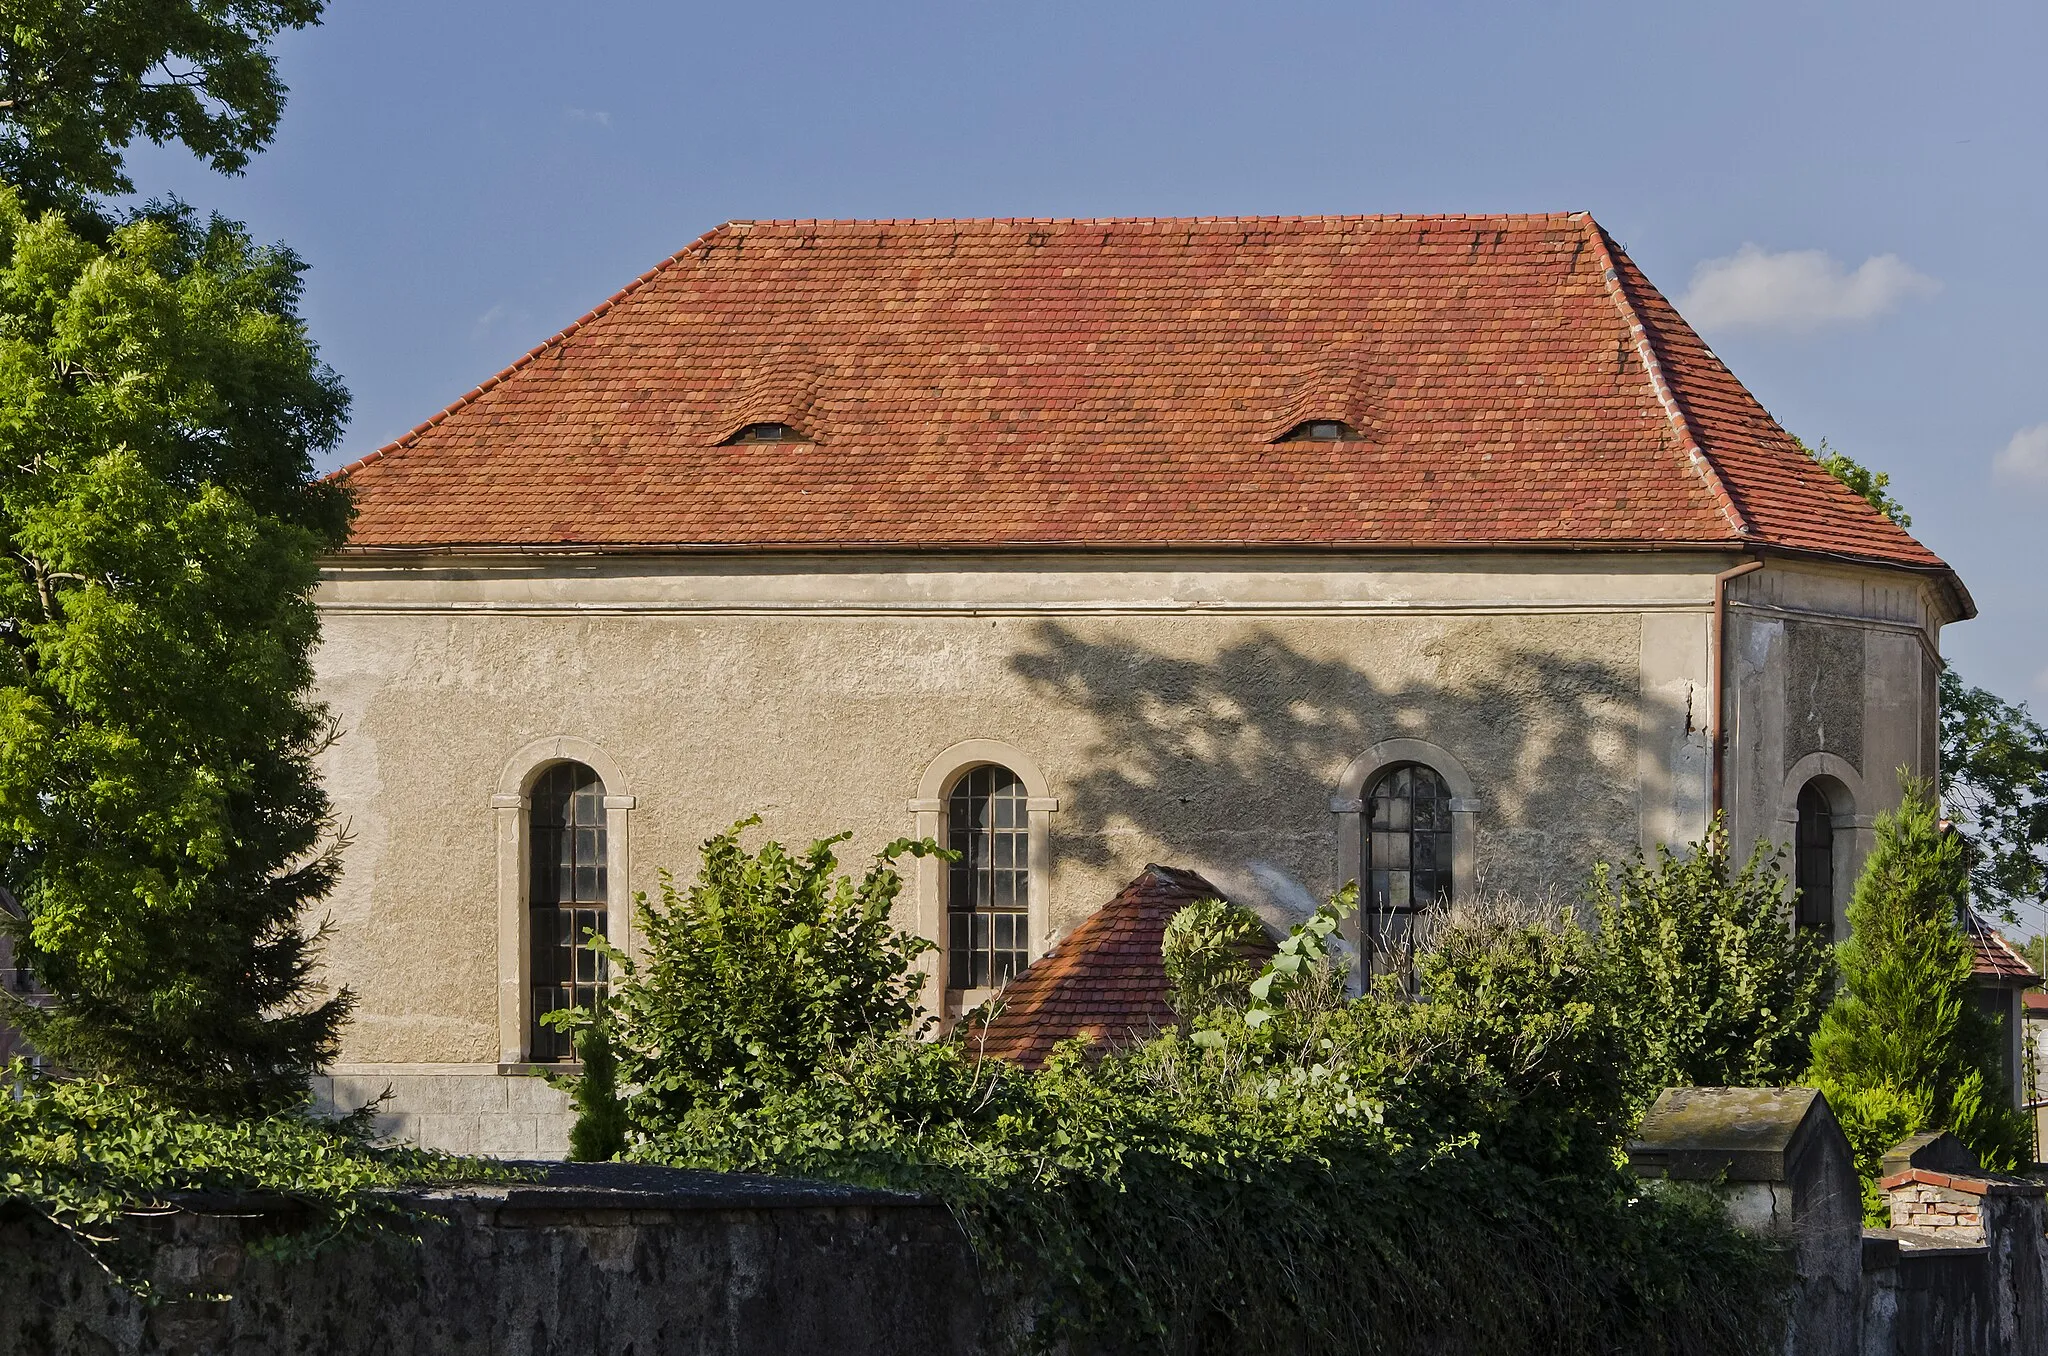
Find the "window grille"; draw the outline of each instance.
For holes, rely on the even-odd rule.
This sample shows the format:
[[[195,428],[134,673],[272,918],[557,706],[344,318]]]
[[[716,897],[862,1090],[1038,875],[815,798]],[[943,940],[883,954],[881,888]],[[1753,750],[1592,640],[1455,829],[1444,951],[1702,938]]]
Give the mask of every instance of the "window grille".
[[[948,953],[948,988],[965,989],[1002,985],[1029,965],[1029,836],[1025,786],[1008,768],[983,764],[962,776],[947,801],[948,847],[961,856],[950,864],[948,879],[949,948]]]
[[[1426,765],[1410,763],[1390,768],[1372,786],[1367,801],[1364,853],[1368,912],[1379,917],[1404,916],[1451,901],[1453,890],[1453,848],[1451,798],[1443,778]]]
[[[1831,938],[1834,924],[1834,830],[1831,805],[1818,784],[1809,781],[1800,793],[1797,805],[1795,883],[1798,894],[1796,919],[1798,927],[1814,929]]]
[[[574,762],[554,765],[537,782],[530,798],[530,875],[529,901],[532,975],[530,1049],[534,1061],[559,1061],[574,1058],[569,1036],[541,1025],[539,1019],[547,1013],[574,1006],[591,1007],[604,992],[608,979],[607,960],[590,945],[590,933],[606,937],[608,918],[607,842],[603,783],[591,768]]]

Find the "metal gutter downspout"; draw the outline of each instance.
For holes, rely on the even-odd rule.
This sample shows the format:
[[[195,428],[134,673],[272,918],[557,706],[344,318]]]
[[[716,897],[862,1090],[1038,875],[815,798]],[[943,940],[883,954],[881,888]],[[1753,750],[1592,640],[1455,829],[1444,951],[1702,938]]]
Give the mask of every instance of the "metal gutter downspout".
[[[1726,591],[1729,581],[1764,568],[1765,561],[1753,559],[1714,575],[1713,618],[1712,622],[1713,640],[1710,705],[1714,724],[1711,769],[1710,814],[1717,819],[1724,809],[1724,768],[1726,753],[1724,703],[1727,626]]]

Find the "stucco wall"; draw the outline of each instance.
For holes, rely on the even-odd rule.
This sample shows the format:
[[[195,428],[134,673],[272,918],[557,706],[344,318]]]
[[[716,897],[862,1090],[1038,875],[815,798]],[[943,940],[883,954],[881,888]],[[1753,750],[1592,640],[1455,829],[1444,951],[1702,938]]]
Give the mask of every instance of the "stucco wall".
[[[1835,937],[1846,936],[1846,899],[1873,841],[1874,816],[1897,806],[1901,796],[1900,769],[1924,778],[1937,773],[1939,615],[1927,584],[1903,573],[1808,564],[1775,564],[1729,585],[1727,806],[1732,839],[1742,852],[1761,839],[1789,845],[1794,835],[1798,790],[1812,778],[1821,778],[1835,809]]]
[[[1356,558],[970,558],[435,557],[336,564],[323,584],[319,689],[344,731],[322,768],[350,836],[326,972],[360,996],[342,1067],[359,1078],[422,1063],[491,1071],[520,1040],[499,1002],[502,895],[497,823],[515,751],[553,735],[592,741],[616,768],[607,792],[630,799],[629,887],[653,893],[662,866],[688,878],[703,839],[746,813],[762,815],[761,833],[795,841],[850,828],[849,864],[917,825],[913,804],[936,755],[962,739],[1000,739],[1037,762],[1051,799],[1049,922],[1064,933],[1151,861],[1195,868],[1269,913],[1306,910],[1339,882],[1334,790],[1347,764],[1384,739],[1422,739],[1451,753],[1472,779],[1478,889],[1577,894],[1593,861],[1698,835],[1708,814],[1712,578],[1724,556],[1645,555]],[[1774,568],[1747,579],[1731,615],[1732,794],[1740,839],[1774,829],[1787,749],[1836,747],[1844,721],[1787,722],[1787,674],[1834,694],[1860,653],[1860,765],[1922,758],[1921,647],[1902,618],[1920,605],[1917,584],[1873,606],[1870,581]],[[1799,631],[1818,617],[1850,630]]]
[[[1461,759],[1478,789],[1478,886],[1519,891],[1576,890],[1590,861],[1632,852],[1641,837],[1643,762],[1663,767],[1660,818],[1700,800],[1698,751],[1687,741],[1682,678],[1642,696],[1646,611],[1688,651],[1705,651],[1699,569],[1414,571],[1392,589],[1384,572],[1276,571],[1168,577],[1105,569],[1074,578],[1014,570],[968,578],[901,571],[770,582],[786,596],[766,599],[755,577],[653,577],[592,561],[572,581],[529,577],[519,598],[497,571],[342,573],[328,587],[319,686],[344,731],[323,768],[351,836],[327,968],[362,999],[344,1057],[351,1063],[487,1063],[498,1059],[498,869],[491,806],[514,750],[550,734],[593,740],[616,761],[631,809],[631,888],[654,891],[660,866],[689,875],[701,840],[745,813],[763,816],[762,834],[794,839],[853,829],[852,859],[913,828],[910,802],[934,755],[964,738],[1001,739],[1037,759],[1061,808],[1051,816],[1050,922],[1064,932],[1153,860],[1194,867],[1250,900],[1301,910],[1337,884],[1332,790],[1347,762],[1378,741],[1402,735],[1438,743]]]

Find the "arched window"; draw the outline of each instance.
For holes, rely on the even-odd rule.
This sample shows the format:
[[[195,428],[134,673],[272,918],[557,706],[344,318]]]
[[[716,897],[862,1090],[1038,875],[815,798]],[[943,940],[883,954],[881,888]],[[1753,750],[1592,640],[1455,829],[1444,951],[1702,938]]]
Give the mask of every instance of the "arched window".
[[[1366,798],[1362,881],[1366,896],[1362,903],[1368,917],[1402,917],[1450,901],[1453,895],[1453,823],[1451,794],[1443,778],[1433,769],[1421,763],[1403,763],[1387,769],[1370,788]]]
[[[562,1008],[593,1005],[609,978],[606,960],[590,946],[589,935],[608,936],[607,839],[604,784],[590,766],[564,761],[545,770],[530,792],[529,877],[528,905],[531,947],[530,1059],[556,1062],[574,1057],[569,1038],[540,1024],[539,1017]]]
[[[1030,860],[1026,786],[1008,767],[985,763],[969,770],[958,779],[946,801],[947,846],[961,856],[949,866],[947,882],[948,948],[947,987],[960,990],[1002,985],[1028,966],[1030,957]]]
[[[1835,836],[1832,805],[1817,779],[1806,783],[1798,795],[1795,852],[1795,882],[1798,894],[1796,918],[1798,927],[1819,930],[1824,936],[1833,937],[1835,901]]]

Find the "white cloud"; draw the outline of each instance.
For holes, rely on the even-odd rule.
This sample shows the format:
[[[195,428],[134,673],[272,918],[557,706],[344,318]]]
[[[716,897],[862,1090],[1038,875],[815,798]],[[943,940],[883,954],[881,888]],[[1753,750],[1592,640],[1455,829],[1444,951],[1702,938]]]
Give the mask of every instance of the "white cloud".
[[[2006,478],[2048,485],[2048,422],[2018,430],[1994,459],[1994,473]]]
[[[575,123],[593,124],[609,128],[611,124],[611,114],[607,111],[576,108],[567,108],[564,113],[568,120]]]
[[[515,312],[507,303],[499,302],[476,318],[472,325],[472,340],[487,338],[510,321],[524,320],[524,312]]]
[[[1893,253],[1871,257],[1851,272],[1821,250],[1770,252],[1754,244],[1745,244],[1732,256],[1704,261],[1695,268],[1690,289],[1678,306],[1690,321],[1703,330],[1747,328],[1803,332],[1834,324],[1863,322],[1883,314],[1910,297],[1931,295],[1940,289],[1939,281],[1919,273]]]

